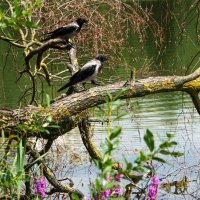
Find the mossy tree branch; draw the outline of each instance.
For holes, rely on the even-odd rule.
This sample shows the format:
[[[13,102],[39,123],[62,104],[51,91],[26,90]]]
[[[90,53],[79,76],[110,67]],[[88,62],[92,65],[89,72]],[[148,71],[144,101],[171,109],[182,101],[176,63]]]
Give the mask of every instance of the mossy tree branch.
[[[51,115],[53,118],[53,124],[59,125],[60,129],[56,130],[52,129],[49,129],[50,135],[42,134],[41,137],[47,138],[56,136],[61,135],[69,131],[78,125],[79,122],[82,117],[81,113],[89,108],[105,103],[105,98],[109,97],[111,102],[116,95],[118,99],[124,99],[137,97],[141,97],[146,95],[164,92],[183,91],[191,94],[191,91],[197,93],[200,91],[200,78],[198,78],[200,75],[200,68],[190,75],[186,76],[166,76],[152,77],[128,84],[125,85],[124,81],[99,87],[95,87],[83,92],[76,93],[59,99],[52,103],[50,107],[45,109],[41,107],[30,106],[20,110],[18,109],[10,111],[8,110],[0,110],[0,129],[4,129],[5,135],[8,136],[16,131],[18,124],[22,123],[31,124],[33,121],[34,115],[38,114],[43,122],[48,115]],[[200,104],[195,104],[197,110],[199,110]],[[193,96],[198,103],[198,95]],[[27,137],[35,135],[33,133],[27,136]]]

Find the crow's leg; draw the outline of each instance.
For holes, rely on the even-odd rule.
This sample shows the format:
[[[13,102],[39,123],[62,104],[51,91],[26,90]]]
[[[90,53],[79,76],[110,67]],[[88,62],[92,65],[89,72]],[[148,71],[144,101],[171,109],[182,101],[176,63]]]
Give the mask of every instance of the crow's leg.
[[[103,85],[99,82],[95,80],[92,80],[91,83],[95,85],[101,86]]]
[[[133,72],[133,70],[131,70],[130,79],[125,82],[123,86],[125,87],[130,86],[134,81],[135,83],[135,68]]]
[[[72,41],[67,41],[68,44],[71,48],[76,49],[77,49],[76,45],[71,42]]]
[[[86,86],[85,88],[86,82],[83,82],[83,86],[84,90],[86,90]]]

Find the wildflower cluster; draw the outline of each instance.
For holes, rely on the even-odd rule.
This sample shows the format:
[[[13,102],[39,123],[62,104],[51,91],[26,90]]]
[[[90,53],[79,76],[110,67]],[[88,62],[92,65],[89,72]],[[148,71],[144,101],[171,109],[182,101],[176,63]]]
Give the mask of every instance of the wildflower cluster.
[[[157,191],[159,183],[159,180],[157,176],[155,174],[151,179],[151,184],[149,188],[147,199],[148,200],[156,200]]]
[[[36,184],[35,189],[35,194],[36,194],[41,197],[45,197],[46,193],[45,192],[46,186],[46,182],[44,178],[40,178],[36,180],[35,183]]]
[[[100,192],[93,190],[93,192],[92,196],[88,197],[88,200],[101,200],[109,198],[120,197],[121,197],[123,193],[123,188],[122,190],[121,183],[123,178],[123,174],[118,174],[112,177],[110,176],[106,176],[106,178],[105,187],[101,186]]]

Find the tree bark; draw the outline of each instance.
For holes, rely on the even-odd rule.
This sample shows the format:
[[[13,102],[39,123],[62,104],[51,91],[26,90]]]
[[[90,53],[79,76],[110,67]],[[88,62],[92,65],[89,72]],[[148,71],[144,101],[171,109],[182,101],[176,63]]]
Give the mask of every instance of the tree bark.
[[[142,79],[135,82],[129,81],[125,83],[124,81],[118,82],[116,83],[98,87],[94,87],[86,91],[77,93],[67,96],[62,97],[53,102],[48,108],[39,107],[33,106],[29,106],[22,109],[10,110],[0,110],[0,129],[4,131],[5,136],[9,136],[10,134],[17,133],[19,124],[26,124],[30,127],[34,122],[35,116],[39,117],[42,123],[47,117],[51,115],[53,119],[51,123],[60,127],[59,129],[49,128],[49,134],[43,132],[40,136],[44,138],[54,138],[65,133],[69,131],[78,125],[79,121],[84,117],[84,111],[88,109],[104,103],[106,102],[106,98],[110,101],[114,101],[117,99],[125,99],[137,97],[141,97],[146,95],[164,92],[181,91],[187,92],[191,95],[192,99],[197,110],[200,115],[200,101],[198,95],[199,90],[200,92],[200,68],[193,73],[187,76],[168,76],[150,77],[146,79]],[[28,133],[28,137],[34,136],[38,133],[33,130]]]

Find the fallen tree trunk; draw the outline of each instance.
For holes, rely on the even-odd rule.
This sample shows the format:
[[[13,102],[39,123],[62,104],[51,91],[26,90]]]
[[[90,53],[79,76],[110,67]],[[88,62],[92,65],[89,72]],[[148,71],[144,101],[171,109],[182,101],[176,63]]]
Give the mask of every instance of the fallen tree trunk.
[[[34,124],[35,116],[39,117],[43,123],[48,116],[52,116],[52,124],[60,127],[59,129],[49,128],[49,134],[45,133],[40,136],[46,138],[57,137],[69,131],[78,125],[78,123],[85,115],[84,111],[92,107],[105,103],[107,98],[111,101],[118,99],[125,99],[129,98],[140,97],[151,94],[165,92],[179,91],[183,91],[189,93],[199,114],[200,114],[200,101],[198,95],[199,90],[200,92],[200,68],[193,73],[187,76],[167,76],[151,77],[146,79],[142,79],[135,82],[131,81],[131,80],[126,83],[124,81],[99,87],[95,87],[83,92],[73,94],[69,96],[63,97],[59,99],[52,103],[50,107],[46,108],[33,106],[29,106],[22,109],[10,110],[0,110],[0,129],[4,129],[4,134],[8,137],[12,133],[18,133],[18,124],[25,124],[30,127],[33,122]],[[26,136],[30,137],[38,133],[33,130]]]

